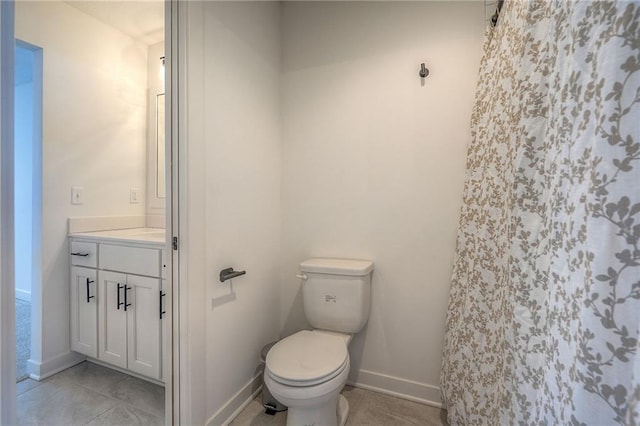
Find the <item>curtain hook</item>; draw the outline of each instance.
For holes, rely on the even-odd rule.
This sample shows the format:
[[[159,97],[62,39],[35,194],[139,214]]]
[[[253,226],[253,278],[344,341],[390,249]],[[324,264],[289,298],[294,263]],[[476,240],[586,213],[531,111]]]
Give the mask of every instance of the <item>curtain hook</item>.
[[[424,78],[428,76],[429,74],[429,69],[426,68],[425,63],[421,63],[421,68],[419,72],[419,76],[422,78]]]

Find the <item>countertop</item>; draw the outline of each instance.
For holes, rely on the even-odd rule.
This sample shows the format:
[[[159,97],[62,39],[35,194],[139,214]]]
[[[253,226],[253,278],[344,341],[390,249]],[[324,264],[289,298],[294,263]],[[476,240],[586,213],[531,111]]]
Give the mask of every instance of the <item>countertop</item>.
[[[97,241],[101,241],[129,243],[136,243],[162,245],[165,243],[165,230],[160,228],[130,228],[128,229],[122,229],[101,231],[74,233],[70,233],[69,236],[72,237],[87,239],[92,239]]]

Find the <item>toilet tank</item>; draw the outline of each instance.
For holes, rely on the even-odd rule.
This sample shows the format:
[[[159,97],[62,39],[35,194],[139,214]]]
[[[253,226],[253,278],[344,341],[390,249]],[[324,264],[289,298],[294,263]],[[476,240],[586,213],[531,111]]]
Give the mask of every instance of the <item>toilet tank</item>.
[[[357,333],[363,328],[369,318],[371,293],[371,276],[373,269],[373,262],[364,260],[319,258],[313,258],[300,263],[299,269],[303,278],[302,291],[305,314],[309,322],[314,328],[319,329],[344,333]]]

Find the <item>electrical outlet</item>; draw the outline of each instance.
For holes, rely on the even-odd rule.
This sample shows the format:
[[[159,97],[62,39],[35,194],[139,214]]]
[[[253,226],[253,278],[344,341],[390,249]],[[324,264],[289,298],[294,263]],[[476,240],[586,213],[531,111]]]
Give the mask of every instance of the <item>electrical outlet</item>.
[[[84,188],[82,187],[72,187],[71,190],[71,203],[77,205],[85,204],[84,203]]]
[[[141,190],[137,188],[131,188],[130,191],[130,203],[135,204],[140,203],[141,194]]]

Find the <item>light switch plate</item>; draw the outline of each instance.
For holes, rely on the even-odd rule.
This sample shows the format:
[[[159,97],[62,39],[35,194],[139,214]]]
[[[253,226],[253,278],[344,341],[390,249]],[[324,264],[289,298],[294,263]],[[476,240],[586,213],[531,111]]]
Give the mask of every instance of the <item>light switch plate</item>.
[[[141,199],[141,189],[135,188],[131,188],[130,191],[130,203],[135,204],[140,203]]]
[[[82,187],[72,187],[71,190],[71,203],[77,205],[85,204],[84,203],[84,188]]]

